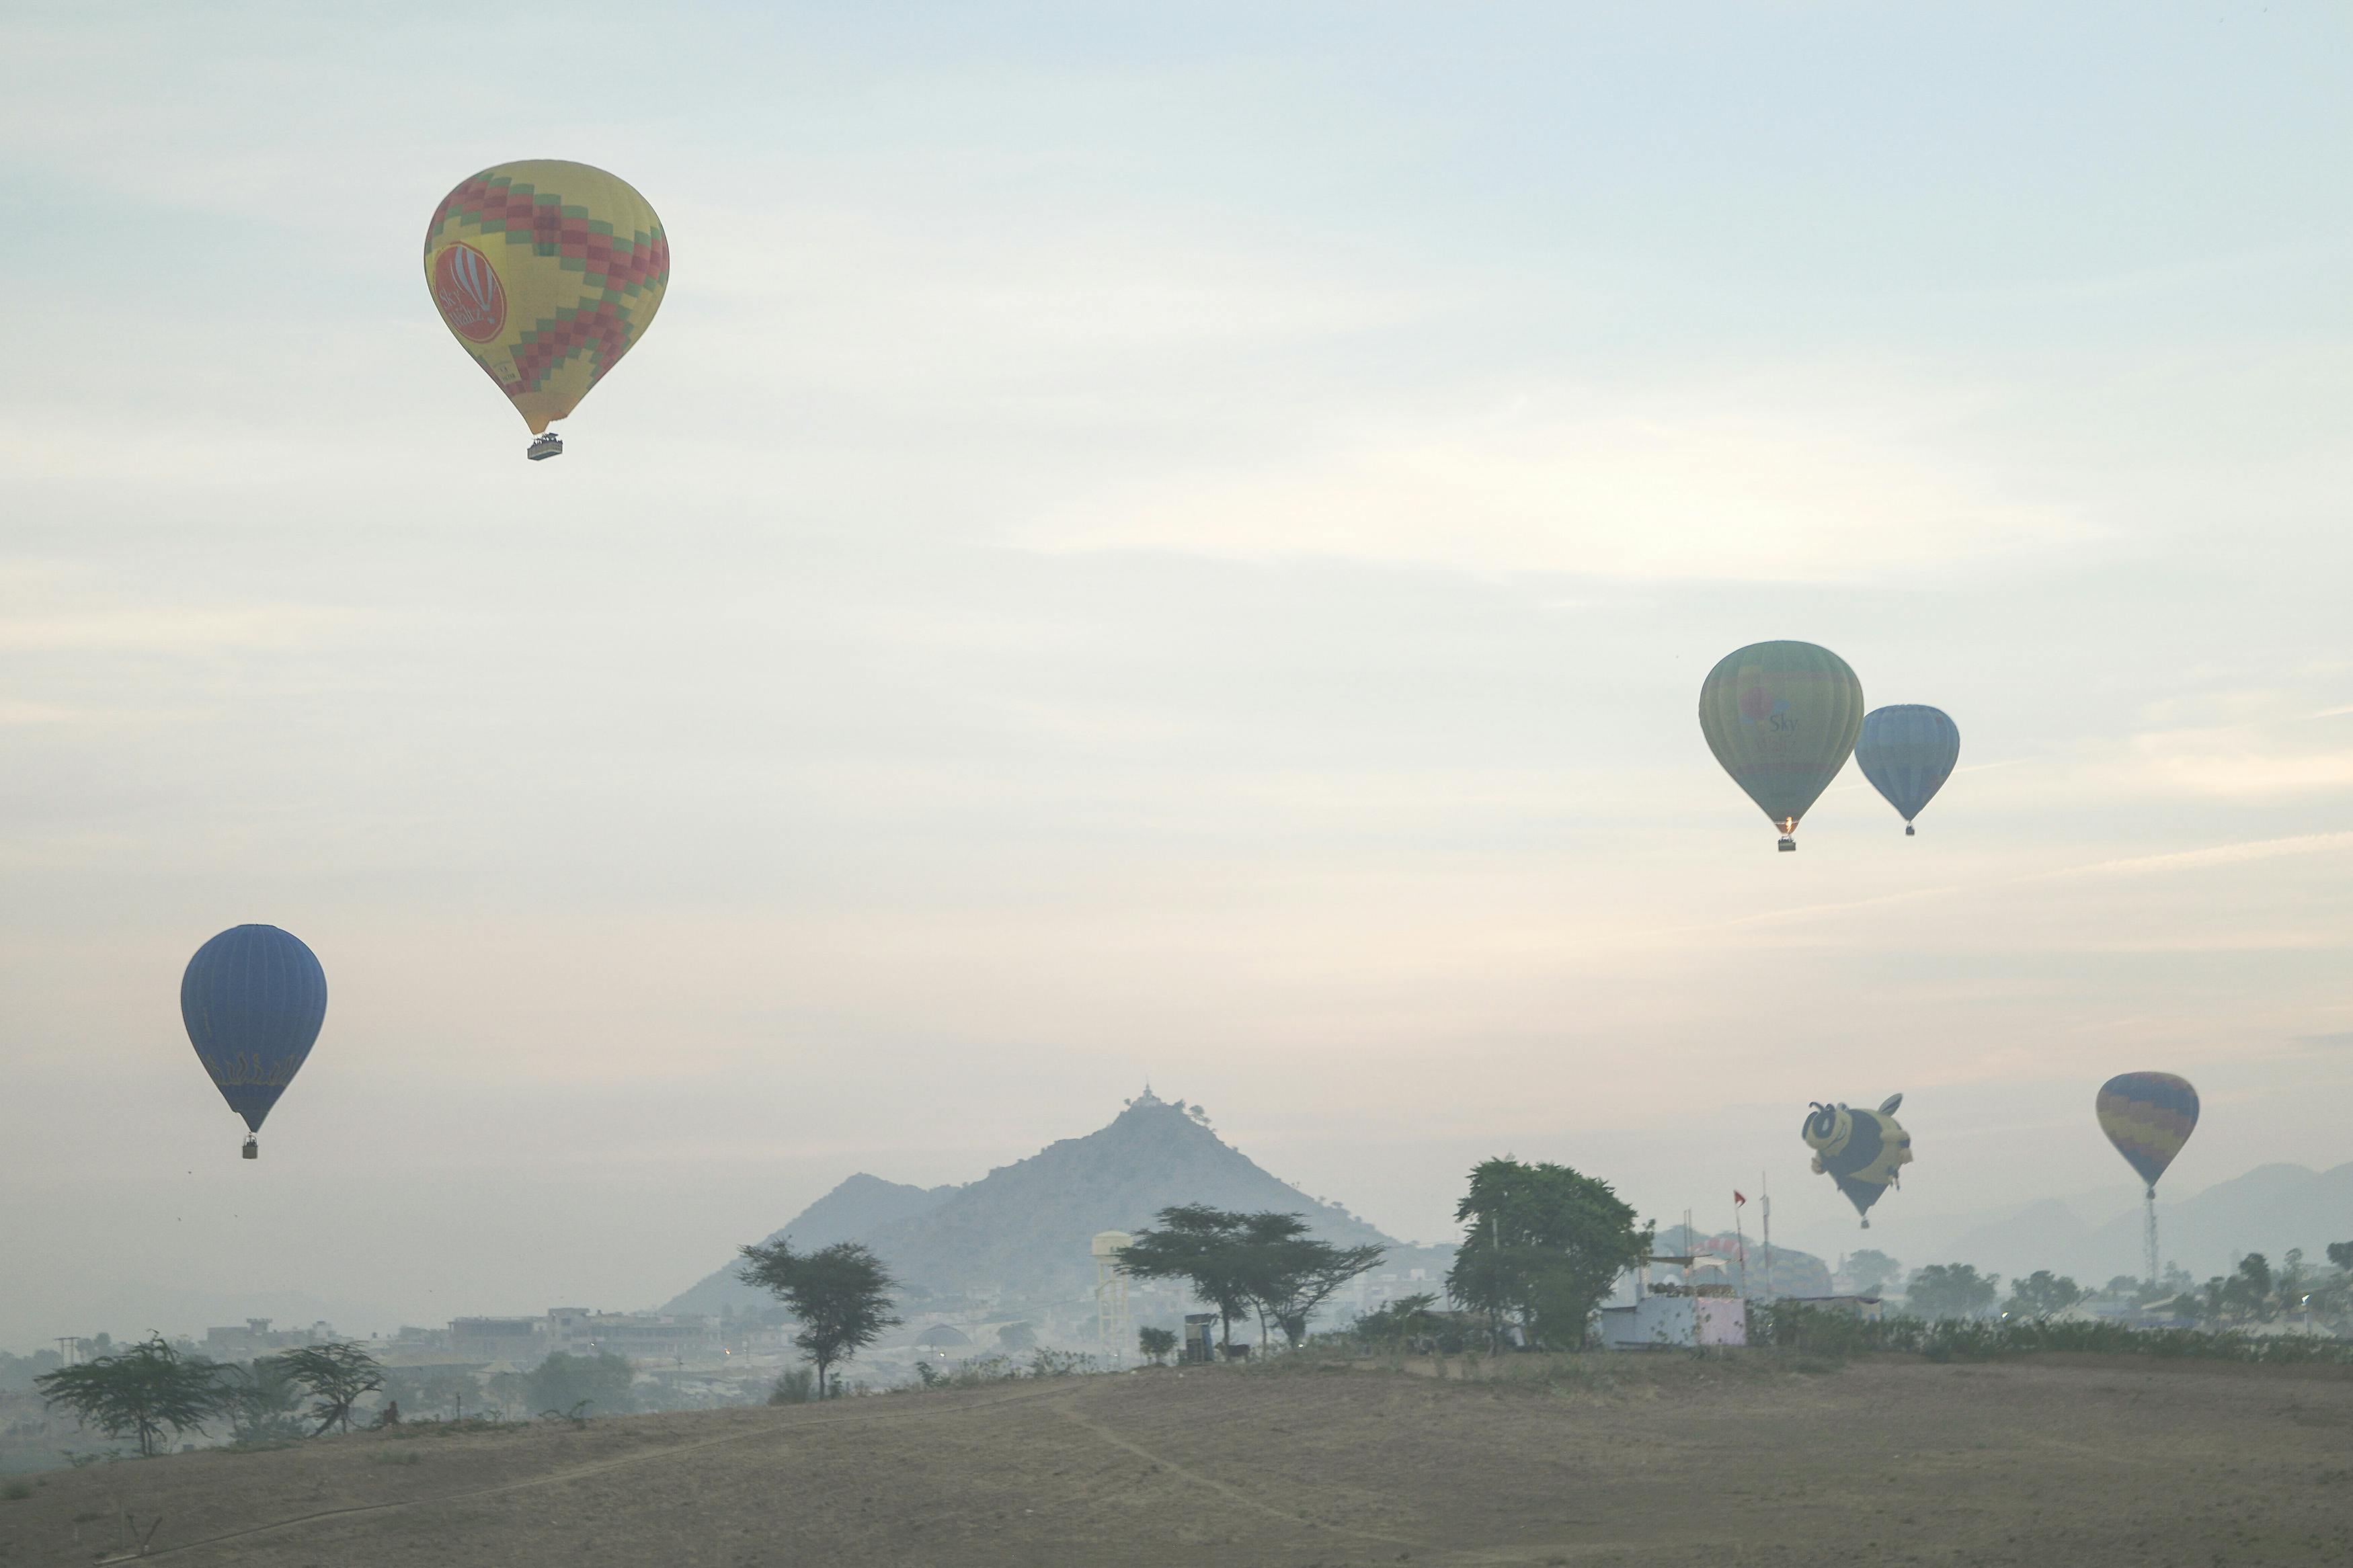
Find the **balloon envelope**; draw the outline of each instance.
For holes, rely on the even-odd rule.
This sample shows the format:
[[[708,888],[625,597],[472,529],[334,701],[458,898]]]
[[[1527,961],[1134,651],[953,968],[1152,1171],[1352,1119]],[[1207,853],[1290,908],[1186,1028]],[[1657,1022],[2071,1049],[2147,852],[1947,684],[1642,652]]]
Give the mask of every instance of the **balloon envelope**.
[[[1787,836],[1843,765],[1854,746],[1865,709],[1860,680],[1842,658],[1824,647],[1804,642],[1775,641],[1744,647],[1718,661],[1704,683],[1698,710],[1703,733],[1719,763]]]
[[[1853,754],[1860,770],[1909,824],[1941,788],[1957,763],[1959,743],[1957,727],[1947,714],[1932,706],[1907,704],[1878,708],[1864,716]]]
[[[2105,1135],[2151,1190],[2193,1131],[2200,1114],[2200,1100],[2192,1085],[2179,1076],[2159,1072],[2130,1072],[2112,1078],[2100,1089],[2094,1103],[2098,1121]]]
[[[444,321],[464,349],[510,398],[534,435],[568,414],[641,337],[659,307],[670,275],[670,251],[660,223],[642,195],[618,177],[585,164],[554,160],[529,160],[497,165],[463,181],[439,204],[424,242],[424,268],[429,289]]]
[[[1815,1152],[1812,1169],[1830,1177],[1868,1224],[1868,1211],[1898,1179],[1902,1167],[1914,1160],[1910,1135],[1895,1120],[1891,1109],[1858,1110],[1843,1104],[1816,1105],[1801,1128],[1801,1137]]]
[[[227,1103],[256,1133],[311,1048],[322,1025],[327,997],[322,968],[311,950],[293,935],[269,924],[246,924],[221,932],[200,947],[186,967],[180,993],[184,1021],[197,1055]]]

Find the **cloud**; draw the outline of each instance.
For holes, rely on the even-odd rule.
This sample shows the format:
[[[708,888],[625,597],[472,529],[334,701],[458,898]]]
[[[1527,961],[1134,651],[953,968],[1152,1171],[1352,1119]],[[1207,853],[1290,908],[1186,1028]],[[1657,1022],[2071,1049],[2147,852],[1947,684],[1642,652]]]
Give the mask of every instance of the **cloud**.
[[[1613,578],[1856,582],[2078,545],[2101,536],[2098,526],[2063,507],[2011,497],[1921,429],[1927,410],[1906,421],[1795,391],[1780,397],[1752,388],[1704,389],[1637,400],[1574,391],[1518,397],[1477,416],[1356,418],[1339,437],[1282,465],[1192,477],[1095,498],[1024,528],[1020,542],[1044,550],[1161,550],[1252,560],[1323,556],[1482,573],[1559,572]]]
[[[2094,877],[2150,875],[2233,866],[2289,856],[2334,853],[2353,848],[2353,830],[2257,840],[2157,855],[2112,859],[2030,875],[2019,880],[2034,881]]]

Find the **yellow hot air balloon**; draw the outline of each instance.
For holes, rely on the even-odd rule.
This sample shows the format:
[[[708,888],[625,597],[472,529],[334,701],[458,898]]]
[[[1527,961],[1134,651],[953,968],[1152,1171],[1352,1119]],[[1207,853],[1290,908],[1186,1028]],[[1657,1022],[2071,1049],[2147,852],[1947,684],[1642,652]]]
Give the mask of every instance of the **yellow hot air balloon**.
[[[440,204],[426,236],[423,258],[427,286],[446,324],[474,360],[511,399],[536,437],[526,453],[533,461],[561,453],[561,437],[545,433],[549,422],[565,417],[641,337],[659,307],[670,274],[670,249],[659,221],[643,196],[621,178],[587,165],[556,160],[528,160],[497,165],[462,181]]]
[[[1704,736],[1718,762],[1780,830],[1779,849],[1793,850],[1797,823],[1849,759],[1862,725],[1865,707],[1860,680],[1843,659],[1828,649],[1805,642],[1774,641],[1742,647],[1720,659],[1704,682],[1698,710]]]

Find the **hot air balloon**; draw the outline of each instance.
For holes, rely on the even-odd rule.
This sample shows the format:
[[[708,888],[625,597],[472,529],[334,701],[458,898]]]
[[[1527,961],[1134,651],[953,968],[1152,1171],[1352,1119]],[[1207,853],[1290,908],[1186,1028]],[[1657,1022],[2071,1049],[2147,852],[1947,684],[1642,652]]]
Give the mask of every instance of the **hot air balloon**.
[[[1805,1142],[1815,1151],[1811,1167],[1816,1173],[1828,1174],[1862,1217],[1862,1228],[1870,1228],[1868,1211],[1898,1179],[1901,1167],[1914,1160],[1910,1136],[1893,1117],[1904,1097],[1899,1093],[1885,1100],[1876,1110],[1854,1110],[1843,1103],[1815,1102],[1800,1131]]]
[[[1718,762],[1780,830],[1779,849],[1792,851],[1799,821],[1843,765],[1853,748],[1863,713],[1862,688],[1852,668],[1833,652],[1806,642],[1778,641],[1750,645],[1726,656],[1712,669],[1703,685],[1698,711],[1703,733]]]
[[[641,337],[659,310],[670,274],[670,249],[659,221],[643,196],[620,178],[586,164],[555,160],[530,160],[497,165],[464,180],[442,200],[426,235],[423,260],[429,290],[442,318],[465,350],[511,399],[535,437],[526,453],[533,461],[561,454],[561,437],[545,432],[549,422],[565,417]]]
[[[1957,727],[1941,710],[1923,705],[1905,704],[1879,708],[1865,715],[1853,753],[1858,766],[1873,786],[1905,818],[1905,836],[1914,836],[1913,821],[1944,784],[1957,762],[1959,743]]]
[[[2186,1143],[2200,1118],[2200,1101],[2196,1090],[2186,1079],[2169,1073],[2146,1071],[2119,1074],[2102,1086],[2095,1099],[2095,1111],[2103,1131],[2145,1183],[2145,1249],[2148,1283],[2154,1287],[2159,1273],[2155,1200],[2157,1182]]]
[[[180,1003],[186,1031],[202,1063],[231,1109],[242,1117],[254,1135],[311,1051],[322,1025],[327,997],[323,970],[311,949],[291,934],[268,924],[245,924],[219,933],[198,949],[184,973]],[[248,1135],[242,1152],[246,1159],[258,1158],[258,1137]]]

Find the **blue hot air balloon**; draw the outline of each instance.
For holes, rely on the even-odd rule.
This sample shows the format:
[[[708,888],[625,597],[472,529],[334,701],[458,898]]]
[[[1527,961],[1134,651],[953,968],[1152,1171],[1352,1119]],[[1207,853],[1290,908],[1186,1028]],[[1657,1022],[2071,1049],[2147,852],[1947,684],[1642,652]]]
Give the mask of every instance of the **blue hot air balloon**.
[[[229,1106],[255,1134],[314,1045],[324,1018],[327,996],[323,970],[312,952],[300,940],[275,926],[247,923],[219,933],[197,949],[184,975],[180,994],[184,1023],[198,1057]],[[250,1135],[244,1145],[244,1158],[258,1157],[258,1140]]]
[[[1904,704],[1881,707],[1865,715],[1853,753],[1860,769],[1877,790],[1906,819],[1905,836],[1914,835],[1912,822],[1945,784],[1957,763],[1959,745],[1957,727],[1943,710],[1924,705]]]

